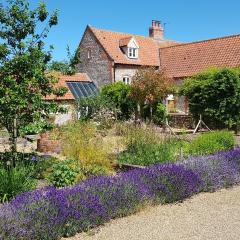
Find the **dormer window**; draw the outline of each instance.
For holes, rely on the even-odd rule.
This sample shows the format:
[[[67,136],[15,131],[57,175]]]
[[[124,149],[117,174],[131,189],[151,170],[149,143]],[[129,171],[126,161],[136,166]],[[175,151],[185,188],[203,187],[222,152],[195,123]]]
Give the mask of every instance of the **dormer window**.
[[[136,48],[128,48],[128,57],[131,58],[138,58],[138,49]]]
[[[120,47],[122,51],[126,56],[127,57],[131,59],[137,59],[139,54],[138,55],[139,47],[139,46],[136,41],[134,37],[125,37],[127,38],[120,39],[119,43],[119,47]]]

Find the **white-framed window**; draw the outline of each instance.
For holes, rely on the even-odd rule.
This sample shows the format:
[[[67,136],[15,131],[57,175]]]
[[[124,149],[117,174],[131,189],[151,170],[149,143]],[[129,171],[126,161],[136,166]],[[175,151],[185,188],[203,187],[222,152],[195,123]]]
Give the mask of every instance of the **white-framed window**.
[[[87,58],[90,59],[92,54],[91,53],[91,49],[88,49],[87,52]]]
[[[124,76],[123,78],[123,82],[128,85],[131,84],[131,80],[129,76]]]
[[[131,58],[138,58],[138,49],[136,48],[128,48],[128,57]]]

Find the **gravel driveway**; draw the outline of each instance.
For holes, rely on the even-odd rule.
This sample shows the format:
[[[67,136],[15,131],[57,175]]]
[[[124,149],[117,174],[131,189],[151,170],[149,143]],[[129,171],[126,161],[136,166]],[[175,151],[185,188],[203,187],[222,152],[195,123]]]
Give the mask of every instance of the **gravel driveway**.
[[[197,195],[190,199],[178,204],[158,206],[145,209],[138,213],[124,218],[114,220],[104,226],[103,226],[88,233],[81,233],[67,240],[240,240],[240,186],[238,186],[233,188],[212,193],[204,193]]]

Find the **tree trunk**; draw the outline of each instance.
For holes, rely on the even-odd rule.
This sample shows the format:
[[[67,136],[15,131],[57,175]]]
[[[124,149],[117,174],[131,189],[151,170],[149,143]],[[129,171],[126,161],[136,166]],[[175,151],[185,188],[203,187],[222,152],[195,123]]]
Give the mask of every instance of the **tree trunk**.
[[[17,154],[17,116],[15,116],[13,120],[12,134],[11,143],[12,160],[12,164],[14,168],[16,166]]]
[[[235,134],[238,135],[239,133],[239,128],[240,128],[238,123],[237,123],[234,129]]]
[[[152,105],[150,105],[150,124],[152,122],[153,110]]]

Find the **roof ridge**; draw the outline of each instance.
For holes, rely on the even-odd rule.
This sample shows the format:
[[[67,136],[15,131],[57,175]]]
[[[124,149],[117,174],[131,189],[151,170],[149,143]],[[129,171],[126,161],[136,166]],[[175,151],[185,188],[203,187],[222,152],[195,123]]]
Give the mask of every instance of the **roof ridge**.
[[[240,34],[232,34],[234,35],[230,35],[219,37],[207,39],[197,41],[182,43],[175,45],[171,46],[163,47],[160,49],[170,48],[182,46],[189,45],[193,44],[206,42],[219,40],[222,39],[237,37],[240,37]]]
[[[154,40],[156,39],[150,38],[152,37],[136,34],[135,34],[124,32],[115,31],[107,29],[97,28],[90,25],[87,26],[93,30],[97,30],[109,32],[123,34],[129,35],[129,37],[131,36],[135,36],[144,38],[152,40],[155,42],[158,42]],[[172,41],[177,42],[177,41],[169,39],[164,39],[163,42],[166,41]]]

